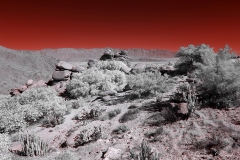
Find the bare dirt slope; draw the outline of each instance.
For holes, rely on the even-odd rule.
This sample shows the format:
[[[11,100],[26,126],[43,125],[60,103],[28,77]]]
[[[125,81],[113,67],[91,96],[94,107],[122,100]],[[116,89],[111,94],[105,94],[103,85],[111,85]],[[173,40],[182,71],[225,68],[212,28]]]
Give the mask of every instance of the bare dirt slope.
[[[24,85],[29,79],[38,80],[43,79],[41,80],[49,81],[55,68],[56,59],[53,58],[46,55],[41,54],[38,52],[19,50],[14,50],[10,49],[0,46],[0,85],[1,91],[0,89],[0,94],[9,94],[10,90],[10,89]]]

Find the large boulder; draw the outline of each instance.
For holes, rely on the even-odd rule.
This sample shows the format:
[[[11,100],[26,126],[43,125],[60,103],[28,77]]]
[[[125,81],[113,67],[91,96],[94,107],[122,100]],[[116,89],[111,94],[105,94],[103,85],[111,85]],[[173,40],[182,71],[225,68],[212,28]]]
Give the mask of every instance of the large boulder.
[[[123,50],[118,54],[127,56],[128,52],[125,50]]]
[[[31,79],[27,81],[26,85],[29,86],[33,84],[35,82]]]
[[[145,70],[147,72],[159,72],[159,69],[157,65],[153,64],[147,64]]]
[[[185,119],[188,115],[188,107],[187,103],[170,103],[171,107],[172,105],[172,110],[175,111],[175,112],[177,116],[183,118],[181,119]]]
[[[86,67],[79,65],[75,65],[77,66],[73,66],[72,71],[75,72],[81,72],[87,69]]]
[[[23,85],[25,86],[21,86],[20,88],[17,89],[21,92],[25,92],[23,91],[27,90],[28,86],[27,85]]]
[[[131,70],[132,69],[127,66],[123,66],[123,68],[122,66],[120,70],[125,73],[128,74]]]
[[[72,70],[73,69],[73,65],[68,63],[64,61],[59,61],[56,65],[57,68],[59,69],[68,70]]]
[[[30,86],[27,88],[31,88],[42,87],[47,86],[46,82],[44,80],[40,80],[34,83]]]
[[[136,74],[137,73],[141,73],[145,71],[146,65],[145,63],[140,63],[136,64],[131,70],[131,73]]]
[[[105,55],[105,54],[101,56],[100,60],[104,61],[107,60],[115,58],[112,56],[114,55]]]
[[[19,88],[14,88],[13,90],[12,88],[10,94],[13,96],[21,94],[21,92],[17,89]]]
[[[104,160],[111,160],[115,159],[114,160],[119,159],[123,158],[120,156],[126,151],[120,150],[122,149],[118,149],[111,147],[109,147],[107,151],[104,155]]]
[[[52,75],[53,80],[56,81],[65,81],[69,79],[71,75],[71,71],[65,70],[63,71],[54,71],[54,73]]]
[[[88,68],[89,68],[93,67],[98,60],[94,59],[90,59],[88,62]]]
[[[106,60],[113,59],[114,57],[114,51],[113,53],[112,49],[108,49],[108,50],[104,52],[100,59],[101,60],[105,61]]]
[[[22,144],[21,142],[12,142],[12,143],[8,150],[13,153],[19,155],[23,155],[24,151],[24,147],[23,149]]]

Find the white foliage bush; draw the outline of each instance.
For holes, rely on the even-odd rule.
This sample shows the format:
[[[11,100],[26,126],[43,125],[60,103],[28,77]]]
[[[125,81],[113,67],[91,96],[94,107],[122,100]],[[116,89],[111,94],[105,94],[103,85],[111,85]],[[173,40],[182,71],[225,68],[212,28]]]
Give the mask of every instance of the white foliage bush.
[[[8,134],[0,134],[0,143],[1,141],[0,148],[0,154],[1,160],[11,160],[11,154],[8,150],[9,147],[11,143],[10,136],[9,138]]]
[[[125,87],[126,83],[126,78],[125,73],[122,72],[117,70],[100,70],[96,68],[91,68],[81,73],[77,73],[73,75],[72,79],[67,85],[67,90],[70,94],[71,96],[76,98],[80,97],[84,97],[90,95],[97,95],[99,92],[104,91],[111,90],[120,91]]]
[[[49,87],[37,87],[39,88],[35,88],[29,89],[17,96],[12,97],[8,99],[4,103],[0,104],[0,132],[4,133],[6,132],[10,132],[19,131],[17,130],[23,129],[28,126],[28,124],[33,122],[48,115],[51,111],[61,116],[65,115],[67,111],[67,108],[65,102],[62,98],[57,96],[57,92],[53,89]]]
[[[104,70],[104,69],[111,70],[119,70],[123,67],[127,67],[128,66],[124,63],[120,61],[98,61],[95,65],[96,68]]]

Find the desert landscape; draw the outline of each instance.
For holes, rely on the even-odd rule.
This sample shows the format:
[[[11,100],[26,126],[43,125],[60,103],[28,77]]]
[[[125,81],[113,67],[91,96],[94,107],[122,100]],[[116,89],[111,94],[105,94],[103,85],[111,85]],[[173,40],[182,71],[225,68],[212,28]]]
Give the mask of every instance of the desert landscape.
[[[110,48],[94,49],[75,49],[71,48],[55,49],[45,49],[36,51],[16,50],[0,47],[1,62],[0,124],[0,137],[1,141],[0,150],[1,159],[11,160],[199,160],[204,159],[211,160],[236,160],[240,158],[240,57],[233,53],[228,45],[216,52],[205,43],[197,46],[191,45],[181,48],[176,52],[164,50],[129,49],[114,49]]]

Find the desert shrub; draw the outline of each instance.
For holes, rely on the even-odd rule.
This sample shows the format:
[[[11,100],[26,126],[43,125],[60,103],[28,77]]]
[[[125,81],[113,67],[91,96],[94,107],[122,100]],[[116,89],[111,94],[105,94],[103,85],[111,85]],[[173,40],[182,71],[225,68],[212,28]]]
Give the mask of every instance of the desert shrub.
[[[127,79],[129,88],[133,90],[134,92],[133,94],[137,95],[137,97],[147,97],[151,95],[155,95],[157,93],[155,92],[162,93],[163,93],[172,89],[172,84],[169,80],[168,76],[166,75],[162,76],[161,73],[144,72],[146,73],[142,73],[134,75],[132,74],[127,76]]]
[[[121,110],[119,109],[115,109],[111,111],[110,111],[107,113],[109,118],[110,119],[114,118],[116,116],[121,113]]]
[[[63,114],[56,113],[52,111],[50,111],[44,118],[42,122],[42,126],[45,127],[55,127],[55,126],[63,123],[64,121],[64,119]]]
[[[111,90],[120,91],[125,87],[126,83],[126,78],[124,73],[120,71],[116,70],[111,71],[109,70],[102,71],[95,68],[91,68],[81,73],[78,73],[74,74],[72,79],[67,85],[67,90],[70,94],[72,97],[76,98],[81,97],[85,97],[89,95],[95,95],[99,94],[100,91],[104,91]]]
[[[177,52],[176,56],[180,58],[179,59],[175,64],[175,69],[176,67],[180,74],[186,74],[187,72],[191,72],[195,70],[197,68],[195,64],[196,63],[200,63],[204,65],[208,66],[212,64],[215,58],[214,50],[207,45],[203,44],[198,46],[195,47],[194,45],[190,45],[187,47],[181,47],[179,51]]]
[[[10,98],[5,102],[1,105],[0,115],[1,115],[0,128],[1,132],[12,132],[17,131],[38,120],[51,113],[53,113],[62,117],[66,114],[67,110],[67,108],[64,101],[61,97],[58,97],[56,91],[49,87],[38,87],[40,88],[35,88],[27,90],[21,94]]]
[[[120,134],[124,133],[130,129],[125,125],[121,125],[119,126],[112,131],[112,134]]]
[[[109,111],[101,117],[100,118],[101,122],[102,121],[109,119],[110,119],[110,120],[116,116],[121,113],[121,109],[116,109]]]
[[[145,120],[145,123],[151,126],[161,126],[163,124],[164,120],[165,120],[160,112],[158,113],[156,113],[152,115]]]
[[[8,150],[9,145],[10,147],[11,141],[11,140],[9,136],[7,135],[9,134],[0,134],[0,143],[1,141],[0,148],[0,156],[2,160],[11,160],[11,155]]]
[[[225,45],[224,49],[219,49],[218,53],[216,54],[218,54],[218,58],[220,58],[222,60],[229,60],[233,58],[237,58],[237,56],[233,51],[232,53],[232,49],[227,45]]]
[[[66,151],[59,154],[59,155],[55,157],[55,160],[79,160],[79,158],[78,158],[72,153],[68,151]]]
[[[220,59],[217,55],[216,60],[216,64],[213,66],[207,66],[199,65],[199,69],[197,75],[197,76],[201,81],[197,88],[204,106],[208,106],[220,108],[226,108],[233,107],[239,105],[240,101],[240,67],[236,66],[232,63],[229,61],[224,60]]]
[[[8,95],[4,95],[0,94],[0,102],[2,103],[6,101],[8,100],[6,99],[8,99],[12,96]]]
[[[124,123],[131,120],[136,119],[139,112],[139,110],[137,109],[133,109],[135,110],[129,110],[120,117],[119,121],[120,123]]]
[[[220,152],[220,150],[227,146],[228,144],[228,142],[224,141],[224,139],[222,137],[218,136],[214,135],[216,134],[211,134],[211,136],[206,138],[205,140],[197,141],[193,143],[194,147],[197,149],[204,149],[206,150],[208,154],[212,154],[214,156],[218,156]]]
[[[154,114],[149,117],[145,120],[145,124],[152,126],[161,126],[167,124],[176,122],[176,121],[180,119],[177,116],[177,114],[172,108],[168,107],[163,107],[161,111],[162,112],[156,113]]]
[[[48,143],[44,142],[42,139],[35,135],[33,134],[25,133],[21,134],[23,133],[19,134],[19,140],[22,144],[23,148],[23,152],[20,154],[23,156],[40,156],[45,155],[47,154],[49,150]]]
[[[71,104],[73,109],[77,109],[81,107],[83,107],[83,102],[82,98],[78,98],[77,100],[73,100]]]
[[[81,115],[77,114],[71,119],[73,120],[77,120],[81,121],[86,120],[98,119],[102,114],[104,111],[103,109],[95,108],[91,109],[88,113],[88,111],[83,110],[83,114],[82,112]]]
[[[86,129],[82,130],[77,136],[76,138],[75,136],[75,145],[74,145],[75,147],[82,146],[86,144],[91,142],[96,141],[100,138],[101,138],[102,134],[101,130],[101,126],[94,126],[93,132],[91,129],[86,130],[88,129]]]
[[[170,108],[169,107],[165,107],[161,112],[162,115],[164,119],[163,124],[172,123],[176,122],[178,119],[178,118],[175,111],[174,111]]]
[[[106,70],[104,69],[111,70],[119,70],[123,67],[124,67],[128,66],[124,63],[120,61],[99,61],[95,64],[94,68],[95,67],[99,69]]]
[[[21,105],[17,103],[17,102],[12,99],[10,99],[10,100],[3,104],[0,108],[0,132],[3,133],[9,132],[13,132],[26,128],[28,125],[28,123],[24,120],[25,116],[25,114],[23,110],[21,109]]]
[[[160,155],[156,152],[153,154],[151,150],[152,150],[150,146],[149,146],[147,142],[143,141],[141,144],[139,154],[132,153],[134,152],[130,150],[131,159],[136,160],[158,160],[160,159]]]

